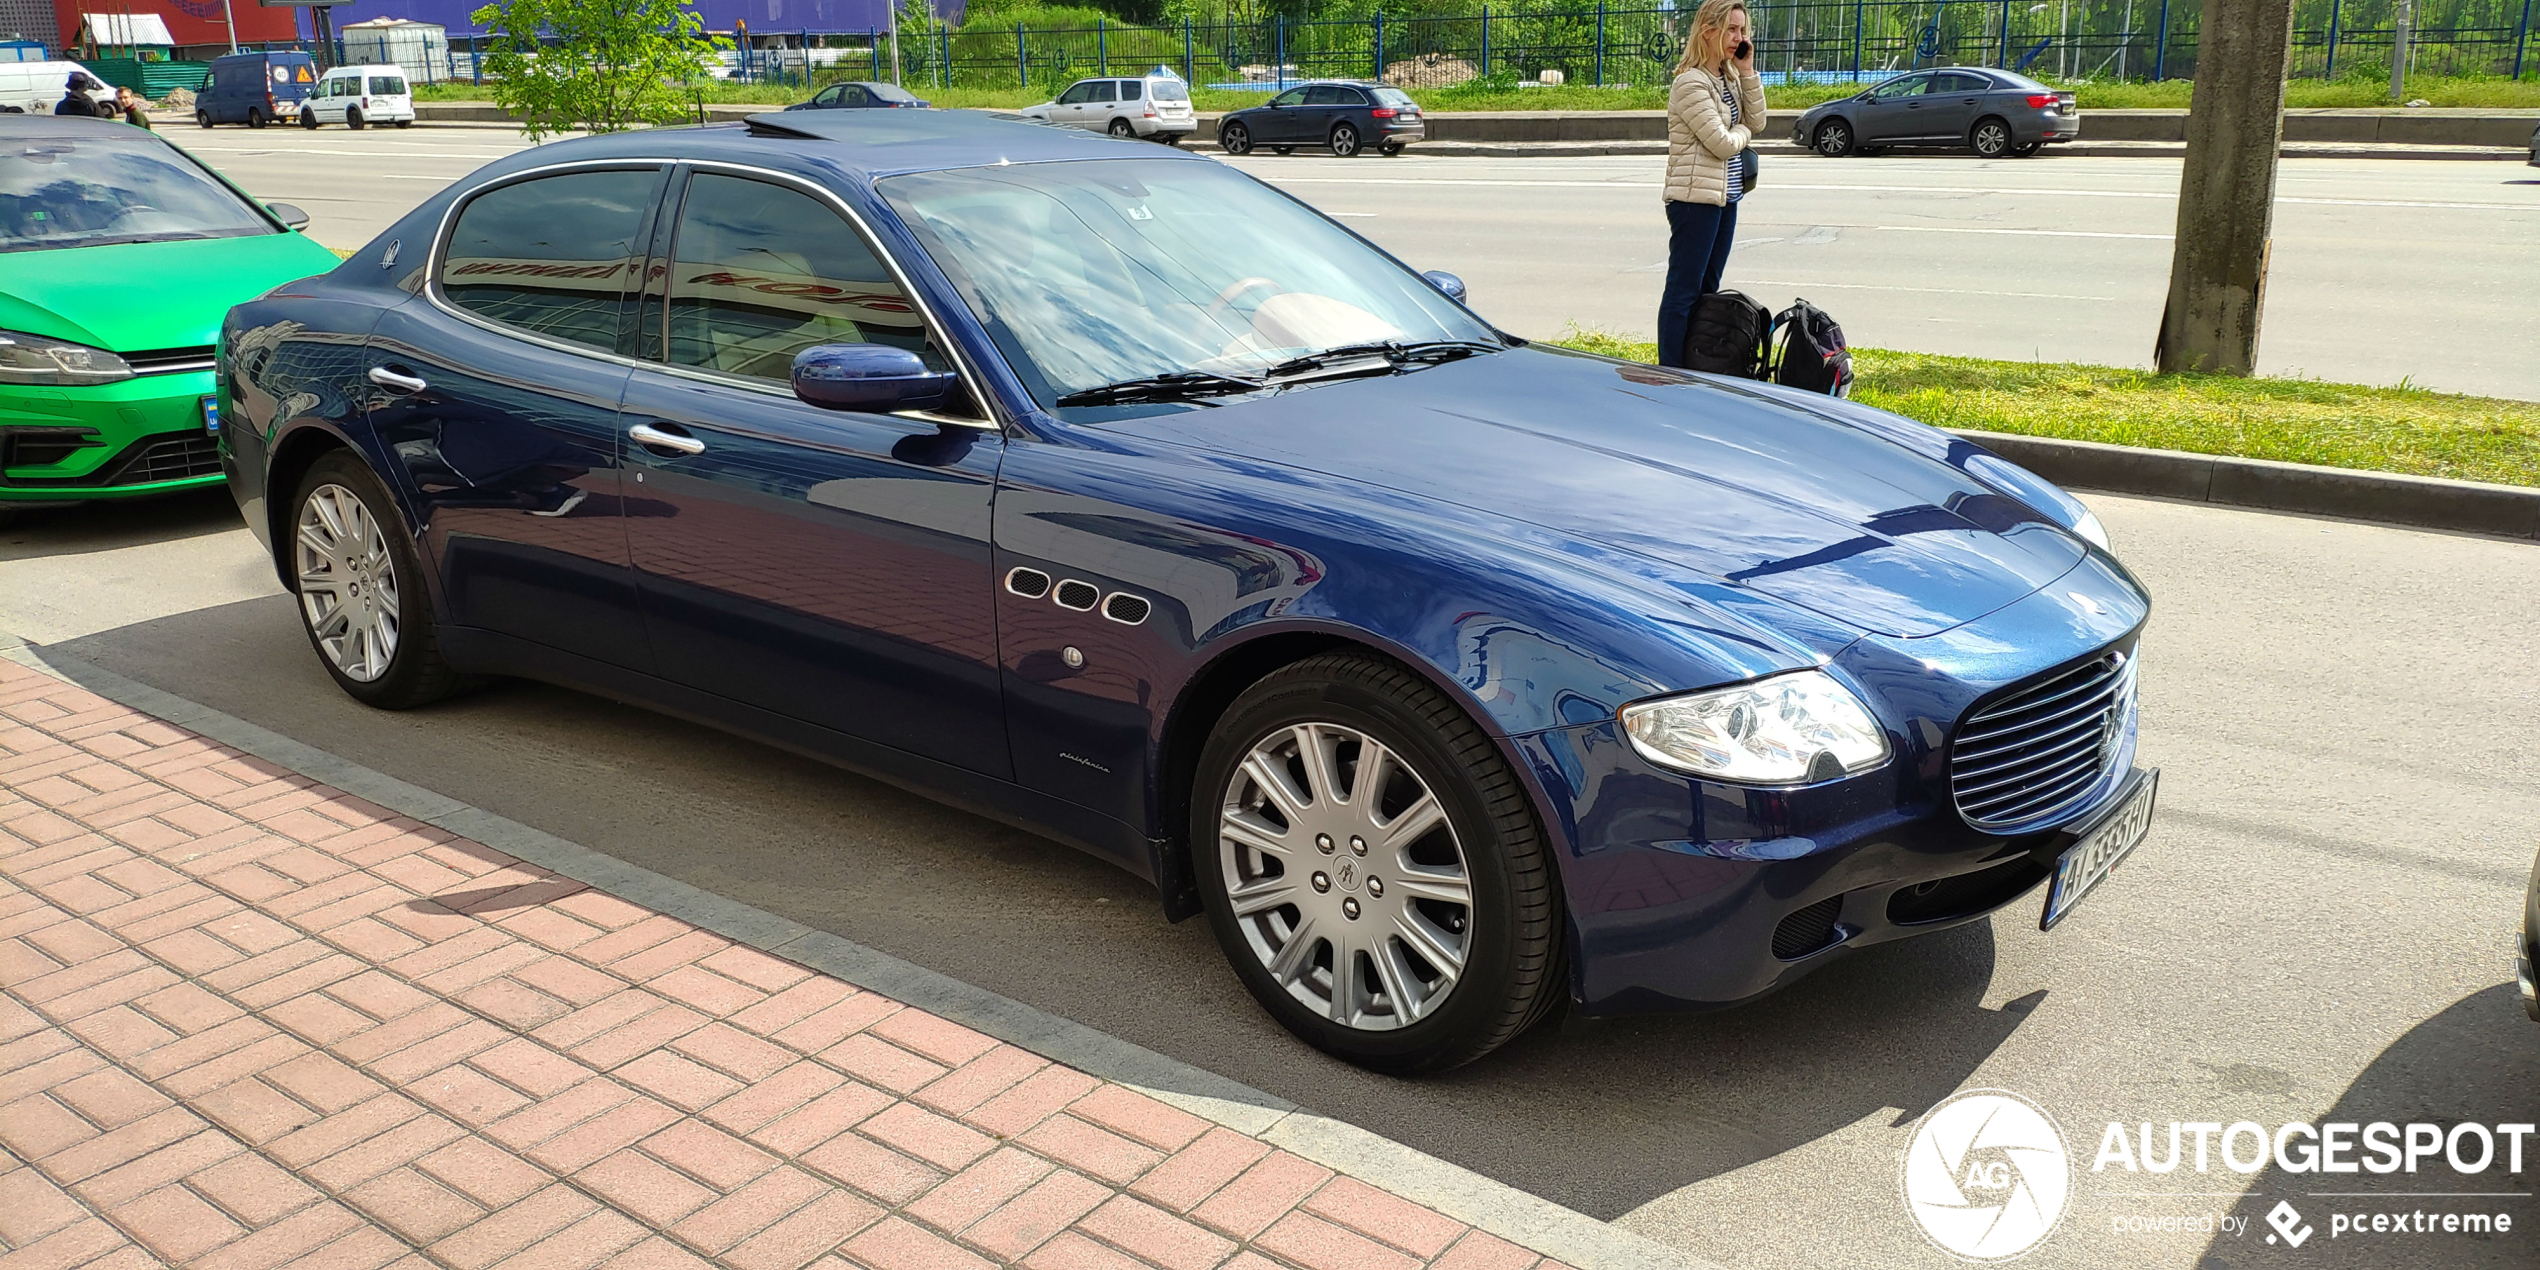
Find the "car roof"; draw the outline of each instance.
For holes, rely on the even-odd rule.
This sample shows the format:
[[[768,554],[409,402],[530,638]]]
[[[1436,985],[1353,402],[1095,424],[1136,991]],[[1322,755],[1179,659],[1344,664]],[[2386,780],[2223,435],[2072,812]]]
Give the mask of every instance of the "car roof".
[[[1096,159],[1212,162],[1207,157],[1156,145],[1116,141],[1094,132],[967,111],[813,110],[761,113],[743,123],[640,130],[567,139],[520,152],[484,169],[489,174],[589,159],[806,159],[854,178],[869,180],[897,174],[1019,163]]]
[[[0,139],[15,141],[75,137],[97,140],[125,139],[140,142],[144,140],[161,145],[171,145],[153,131],[131,127],[120,119],[108,120],[89,117],[36,114],[0,113]]]

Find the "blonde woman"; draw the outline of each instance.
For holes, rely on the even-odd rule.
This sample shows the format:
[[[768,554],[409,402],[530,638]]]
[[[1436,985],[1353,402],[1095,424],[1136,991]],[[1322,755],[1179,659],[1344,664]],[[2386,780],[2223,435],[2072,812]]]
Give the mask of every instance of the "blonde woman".
[[[1754,66],[1749,19],[1744,0],[1702,0],[1669,94],[1669,150],[1663,199],[1670,230],[1669,264],[1658,317],[1658,348],[1661,365],[1683,366],[1683,346],[1699,297],[1718,289],[1734,235],[1737,205],[1743,194],[1739,157],[1765,120],[1765,96]]]

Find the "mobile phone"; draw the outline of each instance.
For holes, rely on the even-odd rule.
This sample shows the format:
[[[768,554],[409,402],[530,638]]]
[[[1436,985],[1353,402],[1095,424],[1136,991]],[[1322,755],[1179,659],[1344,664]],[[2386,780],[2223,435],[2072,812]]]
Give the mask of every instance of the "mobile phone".
[[[1746,60],[1751,54],[1753,46],[1751,41],[1740,40],[1733,50],[1733,58],[1737,60]]]

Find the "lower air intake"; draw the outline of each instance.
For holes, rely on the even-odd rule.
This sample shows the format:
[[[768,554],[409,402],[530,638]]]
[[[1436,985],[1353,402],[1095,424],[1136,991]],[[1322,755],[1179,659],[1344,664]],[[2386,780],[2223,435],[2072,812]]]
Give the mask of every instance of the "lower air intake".
[[[1796,960],[1823,949],[1838,940],[1837,918],[1841,909],[1842,897],[1838,895],[1818,901],[1791,913],[1778,924],[1771,939],[1771,950],[1776,959]]]

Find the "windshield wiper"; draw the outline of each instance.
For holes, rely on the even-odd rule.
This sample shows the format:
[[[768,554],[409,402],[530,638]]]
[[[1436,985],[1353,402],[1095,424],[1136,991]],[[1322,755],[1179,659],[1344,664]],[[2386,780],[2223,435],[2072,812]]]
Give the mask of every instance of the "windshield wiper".
[[[1270,367],[1264,374],[1265,379],[1273,381],[1288,379],[1348,363],[1381,359],[1392,369],[1413,364],[1433,364],[1503,350],[1501,344],[1465,340],[1436,340],[1418,342],[1384,341],[1341,346],[1293,358]]]
[[[1194,402],[1213,406],[1219,404],[1206,398],[1260,391],[1267,386],[1259,380],[1200,371],[1177,371],[1113,383],[1070,393],[1056,399],[1056,407],[1079,407],[1158,402]]]

